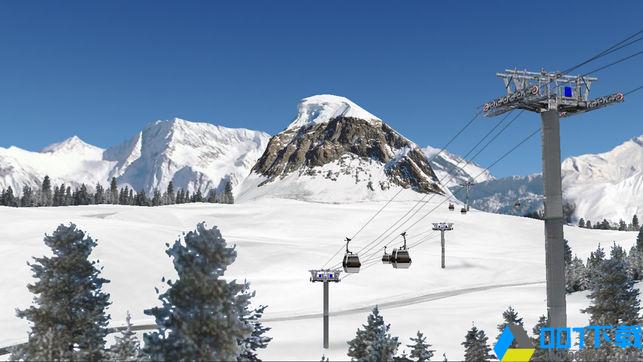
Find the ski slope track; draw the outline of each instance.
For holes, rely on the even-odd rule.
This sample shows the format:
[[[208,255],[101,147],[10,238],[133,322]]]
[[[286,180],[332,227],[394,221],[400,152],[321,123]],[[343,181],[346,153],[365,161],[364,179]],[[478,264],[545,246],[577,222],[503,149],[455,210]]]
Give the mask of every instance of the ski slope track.
[[[393,335],[401,337],[401,351],[418,329],[425,333],[439,356],[445,352],[450,360],[463,359],[461,343],[472,322],[486,331],[493,342],[497,334],[496,327],[508,305],[514,306],[530,328],[545,311],[543,224],[538,220],[473,211],[465,215],[448,211],[445,203],[415,227],[407,230],[410,244],[431,234],[431,222],[446,221],[456,224],[446,237],[446,269],[440,269],[440,242],[434,237],[411,249],[412,266],[405,270],[395,270],[379,263],[330,286],[330,350],[322,349],[322,286],[309,281],[309,269],[318,268],[341,246],[344,236],[353,232],[384,205],[382,201],[336,204],[309,202],[276,198],[264,198],[237,204],[191,204],[157,207],[139,207],[107,205],[48,208],[0,208],[0,220],[11,227],[0,228],[0,284],[4,293],[0,303],[0,347],[26,341],[28,324],[15,316],[15,309],[29,306],[33,297],[26,288],[32,277],[27,260],[50,253],[42,241],[44,234],[52,232],[58,224],[73,222],[98,241],[91,259],[98,259],[103,267],[102,275],[112,281],[104,287],[111,296],[111,327],[120,327],[128,310],[132,313],[132,322],[141,328],[151,323],[142,310],[159,305],[154,287],[164,288],[160,277],[174,279],[176,274],[165,252],[165,244],[177,239],[183,231],[193,230],[198,222],[205,221],[208,226],[218,226],[226,240],[237,247],[238,258],[226,273],[226,278],[247,279],[256,293],[254,303],[268,305],[264,318],[274,339],[260,357],[267,360],[318,360],[324,354],[332,359],[346,360],[346,341],[354,337],[355,330],[363,324],[370,309],[377,303]],[[635,243],[635,233],[565,227],[565,234],[575,254],[584,259],[600,243],[607,248],[614,241],[628,249]],[[366,245],[415,203],[411,201],[393,201],[354,241],[357,250]],[[581,326],[587,324],[587,317],[578,311],[588,305],[583,293],[568,296],[569,325]],[[445,199],[437,194],[424,209],[429,210]],[[398,236],[391,245],[402,243]]]

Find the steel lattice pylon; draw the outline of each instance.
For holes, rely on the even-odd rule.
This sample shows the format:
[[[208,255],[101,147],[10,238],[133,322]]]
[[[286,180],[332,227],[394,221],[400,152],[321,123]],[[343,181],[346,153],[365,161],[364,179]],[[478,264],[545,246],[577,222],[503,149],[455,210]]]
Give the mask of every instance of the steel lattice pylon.
[[[548,322],[550,327],[566,327],[565,277],[563,227],[564,223],[561,172],[560,139],[560,118],[586,112],[624,101],[624,96],[621,92],[590,100],[589,93],[592,85],[598,78],[566,75],[559,72],[531,72],[524,70],[507,70],[496,75],[503,80],[506,95],[484,104],[483,111],[487,117],[496,116],[516,109],[520,109],[540,113],[542,124],[542,151],[545,203],[545,244]]]

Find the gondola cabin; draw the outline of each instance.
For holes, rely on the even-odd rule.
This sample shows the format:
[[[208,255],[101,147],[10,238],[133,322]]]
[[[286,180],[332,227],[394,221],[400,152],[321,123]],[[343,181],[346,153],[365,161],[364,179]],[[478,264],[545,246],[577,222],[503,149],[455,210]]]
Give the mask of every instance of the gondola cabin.
[[[344,257],[342,264],[343,268],[346,273],[358,273],[360,269],[361,265],[361,263],[357,254],[354,254],[350,252],[347,252]]]
[[[383,264],[391,264],[391,255],[386,252],[386,247],[384,247],[384,253],[382,257],[382,260]]]

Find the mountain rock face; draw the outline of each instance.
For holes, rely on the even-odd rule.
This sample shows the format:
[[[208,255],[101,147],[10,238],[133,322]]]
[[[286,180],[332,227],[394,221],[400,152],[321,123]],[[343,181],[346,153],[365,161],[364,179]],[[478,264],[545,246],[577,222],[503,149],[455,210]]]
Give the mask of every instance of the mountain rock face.
[[[472,162],[468,162],[460,156],[451,153],[446,150],[441,150],[428,146],[422,150],[429,160],[431,166],[435,172],[441,184],[447,187],[456,186],[468,181],[475,182],[482,182],[495,179],[489,171]]]
[[[621,219],[629,223],[634,215],[643,216],[643,135],[629,140],[607,152],[599,154],[590,154],[567,158],[561,164],[562,175],[563,195],[566,202],[573,207],[573,222],[581,218],[595,222],[605,219],[615,222]],[[471,205],[485,211],[522,215],[526,213],[542,210],[543,196],[542,175],[536,174],[527,177],[516,176],[483,182],[474,186],[471,190]],[[513,206],[516,201],[522,204],[517,209]],[[462,201],[464,193],[462,192],[458,196]],[[458,187],[452,187],[451,191],[456,192]]]
[[[266,195],[320,201],[335,201],[340,202],[378,199],[386,196],[398,186],[421,193],[442,193],[434,173],[421,149],[380,120],[346,98],[328,95],[321,95],[304,99],[299,106],[298,116],[287,129],[271,138],[265,151],[252,169],[252,173],[239,192],[239,197],[248,199]]]
[[[234,187],[244,179],[266,146],[269,136],[262,132],[240,129],[232,129],[205,123],[198,123],[177,119],[166,121],[158,121],[150,124],[130,140],[106,150],[87,144],[75,136],[62,142],[51,145],[38,152],[25,151],[16,147],[0,148],[0,189],[10,186],[18,193],[26,186],[39,187],[45,175],[49,175],[55,185],[64,183],[73,187],[84,183],[92,189],[98,182],[107,187],[112,177],[116,177],[119,186],[127,186],[139,191],[151,192],[155,189],[164,190],[171,180],[176,187],[193,192],[200,189],[204,194],[211,189],[221,190],[228,180]]]

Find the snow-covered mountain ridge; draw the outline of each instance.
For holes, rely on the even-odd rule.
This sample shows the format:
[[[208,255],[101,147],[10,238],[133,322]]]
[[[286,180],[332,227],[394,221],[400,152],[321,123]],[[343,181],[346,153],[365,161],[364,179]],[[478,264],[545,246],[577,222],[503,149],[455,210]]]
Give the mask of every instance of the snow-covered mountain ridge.
[[[157,188],[163,190],[171,180],[176,187],[193,192],[199,188],[203,193],[211,189],[221,189],[228,180],[235,186],[244,179],[265,147],[269,136],[262,132],[243,129],[232,129],[205,123],[191,122],[176,118],[171,120],[153,122],[129,140],[105,150],[88,144],[76,136],[46,147],[39,152],[27,151],[16,147],[0,148],[0,189],[11,186],[18,194],[23,186],[39,187],[45,175],[49,175],[53,183],[77,186],[83,183],[93,188],[97,183],[107,184],[115,176],[119,185],[149,192]]]
[[[629,222],[634,214],[643,215],[643,135],[631,139],[607,152],[570,157],[564,160],[561,165],[562,173],[563,195],[566,201],[575,207],[574,219],[582,218],[597,221],[605,219],[615,222],[621,219]],[[487,211],[514,214],[523,214],[541,209],[543,197],[542,178],[540,174],[525,177],[516,176],[483,182],[473,187],[471,192],[472,206]],[[516,201],[520,202],[520,208],[512,207]]]

